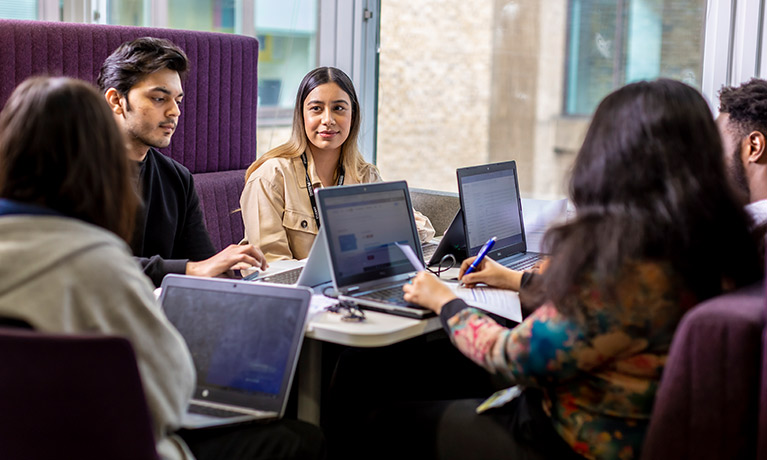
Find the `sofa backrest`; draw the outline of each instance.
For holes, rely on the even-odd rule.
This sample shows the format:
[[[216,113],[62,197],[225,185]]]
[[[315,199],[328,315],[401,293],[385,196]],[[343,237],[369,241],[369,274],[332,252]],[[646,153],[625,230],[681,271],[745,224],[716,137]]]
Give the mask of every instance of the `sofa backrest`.
[[[185,166],[194,174],[201,195],[221,197],[221,190],[226,192],[225,203],[209,202],[201,196],[206,222],[214,244],[218,249],[242,238],[242,225],[226,234],[218,234],[211,223],[226,222],[223,227],[236,223],[231,217],[243,186],[245,170],[256,157],[257,68],[258,42],[255,38],[230,34],[151,28],[34,21],[0,20],[0,106],[4,105],[14,88],[25,79],[34,75],[65,75],[95,83],[100,67],[107,56],[123,42],[143,36],[150,36],[169,39],[182,48],[190,58],[190,71],[184,83],[185,94],[178,126],[170,146],[162,151]],[[223,175],[238,181],[234,187],[220,187]],[[202,180],[200,174],[221,172],[214,180]],[[217,191],[208,191],[205,184],[214,183]]]
[[[761,349],[762,353],[761,360],[761,367],[759,393],[759,409],[757,439],[757,454],[756,458],[763,460],[767,460],[767,325],[762,332],[762,344]],[[765,294],[765,306],[763,311],[765,315],[765,321],[767,324],[767,294]]]
[[[646,459],[698,459],[755,458],[757,449],[757,439],[761,439],[759,423],[759,401],[765,397],[764,389],[760,390],[764,347],[762,340],[765,329],[765,304],[764,287],[762,283],[717,297],[702,303],[686,314],[676,332],[657,394],[642,456]]]

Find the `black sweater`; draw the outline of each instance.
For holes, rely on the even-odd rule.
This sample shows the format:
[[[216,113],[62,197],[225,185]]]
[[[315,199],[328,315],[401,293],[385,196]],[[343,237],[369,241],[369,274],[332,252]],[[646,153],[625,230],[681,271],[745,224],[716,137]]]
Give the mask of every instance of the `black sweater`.
[[[207,259],[216,253],[205,226],[199,200],[190,171],[184,166],[151,147],[146,157],[139,165],[138,185],[143,202],[137,214],[136,227],[131,247],[133,253],[140,261],[145,274],[151,278],[156,287],[160,285],[164,276],[169,273],[185,273],[187,262]]]

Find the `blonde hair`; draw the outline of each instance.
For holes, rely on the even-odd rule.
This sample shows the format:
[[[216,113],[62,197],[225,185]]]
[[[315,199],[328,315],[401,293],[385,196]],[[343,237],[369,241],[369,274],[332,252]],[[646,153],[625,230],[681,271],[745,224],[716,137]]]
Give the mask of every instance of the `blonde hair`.
[[[335,83],[350,97],[352,108],[352,120],[349,134],[342,146],[341,155],[341,162],[344,168],[345,174],[353,182],[360,183],[369,176],[374,166],[364,160],[358,146],[358,136],[361,124],[358,99],[351,80],[342,70],[332,67],[320,67],[308,73],[303,79],[298,88],[295,105],[291,137],[287,142],[265,153],[250,165],[245,176],[245,180],[266,161],[272,158],[295,158],[306,152],[309,143],[306,135],[303,114],[303,104],[310,92],[320,85],[328,83]]]

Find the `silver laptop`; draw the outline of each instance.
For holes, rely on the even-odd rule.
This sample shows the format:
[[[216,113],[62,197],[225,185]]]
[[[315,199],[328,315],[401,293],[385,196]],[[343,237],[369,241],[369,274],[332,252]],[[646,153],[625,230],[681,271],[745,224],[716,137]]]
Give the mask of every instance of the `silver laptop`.
[[[492,237],[496,236],[497,242],[488,256],[505,266],[518,270],[530,269],[541,258],[541,254],[527,251],[526,241],[516,165],[513,161],[457,169],[457,175],[466,244],[467,257],[476,256],[483,245]]]
[[[317,195],[321,224],[325,234],[333,284],[340,299],[352,301],[365,308],[416,318],[422,318],[433,315],[432,311],[405,302],[402,298],[402,285],[408,282],[417,272],[396,243],[409,245],[415,252],[422,263],[423,258],[406,182],[399,181],[324,188],[318,190]]]
[[[280,418],[284,414],[303,339],[312,292],[306,288],[270,285],[230,279],[189,277],[180,275],[168,275],[163,280],[160,301],[167,316],[184,338],[192,355],[197,375],[196,389],[190,407],[182,419],[182,426],[186,428],[198,428],[246,422],[251,420]]]
[[[331,276],[330,272],[326,242],[324,235],[324,229],[320,228],[307,258],[303,260],[275,261],[270,264],[270,268],[251,281],[281,284],[291,284],[308,287],[315,287],[331,281]],[[276,270],[271,270],[273,266]]]

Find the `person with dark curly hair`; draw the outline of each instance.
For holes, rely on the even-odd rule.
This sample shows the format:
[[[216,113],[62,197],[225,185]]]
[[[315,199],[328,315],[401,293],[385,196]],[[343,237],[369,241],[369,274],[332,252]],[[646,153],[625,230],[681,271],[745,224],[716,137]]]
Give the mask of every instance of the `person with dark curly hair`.
[[[738,191],[743,194],[743,199],[747,202],[746,209],[758,227],[767,226],[767,154],[765,154],[765,144],[767,137],[767,81],[754,78],[748,82],[736,87],[725,87],[720,90],[720,114],[716,120],[722,139],[725,155],[725,161],[731,177]]]

